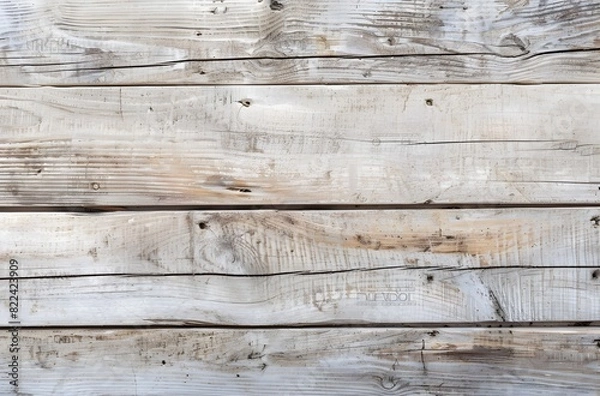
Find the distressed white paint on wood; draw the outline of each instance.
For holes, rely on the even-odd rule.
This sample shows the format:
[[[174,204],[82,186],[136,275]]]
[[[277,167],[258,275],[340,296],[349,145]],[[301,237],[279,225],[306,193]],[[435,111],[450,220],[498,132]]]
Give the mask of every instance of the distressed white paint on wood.
[[[98,276],[63,278],[20,279],[19,284],[19,318],[23,326],[122,326],[176,324],[198,324],[248,326],[319,324],[464,323],[495,321],[520,322],[595,321],[600,318],[600,270],[592,268],[501,268],[482,270],[393,269],[380,270],[262,276],[186,275],[164,276]],[[0,300],[5,307],[0,314],[1,323],[9,323],[8,298],[8,292]],[[8,280],[1,280],[0,287],[8,291]]]
[[[19,275],[24,277],[62,276],[104,274],[205,274],[253,275],[298,272],[306,273],[399,267],[471,268],[486,267],[555,267],[597,266],[600,261],[600,210],[593,208],[563,209],[522,209],[480,210],[290,211],[127,212],[103,214],[25,213],[3,213],[0,234],[0,255],[6,263],[12,258],[20,262]],[[9,277],[9,267],[0,266],[0,277]]]
[[[501,329],[460,328],[454,329],[339,329],[217,330],[213,329],[89,330],[76,329],[56,330],[21,330],[20,394],[68,396],[73,395],[151,395],[246,394],[250,395],[279,394],[331,395],[336,394],[373,395],[377,394],[412,395],[417,394],[562,395],[566,392],[579,395],[596,395],[600,384],[600,331],[596,328],[559,328],[528,328]],[[1,332],[0,346],[7,351],[9,332]],[[1,394],[9,394],[8,380],[4,379],[0,384]],[[8,366],[7,354],[0,356],[3,368]]]
[[[571,52],[568,57],[583,56],[588,61],[597,57],[584,51],[599,48],[599,1],[534,0],[530,1],[496,0],[490,1],[434,0],[400,1],[366,0],[336,1],[178,0],[167,2],[156,0],[103,1],[37,0],[33,2],[11,1],[0,4],[3,63],[0,74],[0,85],[42,84],[76,84],[213,83],[266,83],[338,81],[346,82],[383,81],[391,82],[476,81],[598,81],[598,73],[583,62],[562,64],[560,52]],[[354,61],[354,70],[343,67],[343,57],[365,57],[382,56],[372,62]],[[404,58],[386,59],[391,56],[410,56],[408,63]],[[214,60],[226,60],[216,66]],[[427,55],[444,55],[433,59]]]
[[[198,87],[63,89],[0,89],[3,132],[0,142],[0,205],[79,205],[318,204],[509,203],[597,203],[600,196],[600,167],[598,163],[600,87],[593,85],[514,86],[490,85],[436,85],[430,86],[376,85],[368,86]]]

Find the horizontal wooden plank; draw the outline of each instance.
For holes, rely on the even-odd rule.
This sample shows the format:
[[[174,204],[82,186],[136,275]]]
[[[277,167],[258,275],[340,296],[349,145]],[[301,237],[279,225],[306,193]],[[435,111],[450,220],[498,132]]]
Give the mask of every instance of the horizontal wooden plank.
[[[0,68],[0,81],[5,80],[4,86],[145,85],[226,85],[331,84],[395,84],[404,83],[419,84],[448,83],[457,84],[474,83],[478,84],[495,83],[501,84],[600,83],[600,50],[581,50],[512,58],[476,54],[464,55],[413,55],[370,57],[365,58],[329,57],[281,59],[267,58],[240,60],[216,60],[169,62],[144,66],[112,66],[81,68],[74,66],[67,68],[51,64],[40,66],[23,66],[16,70],[8,68]]]
[[[25,77],[11,69],[0,69],[0,78],[5,74],[6,86],[137,85],[226,85],[331,84],[397,84],[401,83],[422,84],[444,83],[461,84],[471,83],[482,84],[490,83],[507,84],[600,83],[600,51],[592,50],[550,53],[520,58],[502,58],[492,55],[412,55],[385,57],[351,58],[332,58],[328,57],[283,59],[264,58],[233,61],[229,60],[168,62],[145,66],[99,67],[86,69],[70,68],[61,70],[58,66],[51,64],[44,66],[23,66],[19,69],[26,71]]]
[[[597,55],[584,52],[598,49],[600,1],[565,1],[557,0],[509,1],[418,0],[409,2],[398,0],[305,1],[277,0],[173,0],[167,4],[158,0],[102,1],[38,0],[34,2],[17,1],[0,4],[3,66],[0,70],[0,85],[55,84],[239,83],[332,82],[431,82],[432,78],[446,82],[541,81],[552,82],[577,81],[598,82]],[[377,57],[375,61],[346,62],[345,57]]]
[[[351,0],[341,4],[332,0],[295,2],[282,0],[276,10],[270,1],[239,0],[218,2],[208,1],[175,0],[166,5],[158,0],[98,1],[41,0],[18,7],[8,4],[1,5],[5,18],[4,27],[8,34],[6,51],[14,62],[19,57],[41,63],[58,63],[67,59],[85,64],[92,60],[101,61],[110,50],[117,65],[138,62],[143,64],[190,59],[227,59],[272,57],[277,58],[319,56],[485,53],[511,57],[548,51],[563,51],[598,47],[599,1],[565,3],[557,0],[508,3],[498,0],[481,3],[456,0],[440,1],[419,0],[409,3],[398,0]]]
[[[600,210],[595,208],[561,209],[526,209],[472,210],[296,211],[125,212],[104,214],[26,213],[3,213],[0,234],[0,256],[5,263],[12,259],[19,261],[19,276],[26,277],[63,276],[106,274],[204,274],[261,275],[297,272],[308,273],[389,268],[440,268],[453,269],[500,267],[594,267],[600,263]],[[1,265],[0,277],[9,277],[9,265]]]
[[[336,329],[241,330],[187,329],[145,330],[90,330],[72,329],[47,331],[20,329],[19,334],[19,395],[153,395],[244,394],[248,395],[281,394],[329,395],[334,394],[375,395],[387,394],[402,395],[426,394],[557,395],[565,394],[596,395],[599,387],[600,332],[598,328],[479,329],[475,328],[439,329]],[[11,333],[4,331],[0,337],[1,353],[0,361],[5,371],[12,357],[8,352]],[[2,395],[14,390],[6,377],[0,384]]]
[[[596,268],[507,268],[480,270],[440,270],[428,269],[398,269],[262,276],[188,275],[162,276],[98,276],[63,278],[32,278],[18,280],[19,314],[12,317],[9,308],[9,283],[14,284],[16,279],[0,281],[0,289],[8,291],[0,299],[5,308],[0,314],[0,324],[19,319],[23,326],[121,326],[180,324],[251,326],[325,324],[454,323],[497,322],[576,322],[600,320],[600,270]]]
[[[333,204],[492,203],[597,203],[600,195],[600,168],[597,163],[600,138],[597,133],[600,114],[595,110],[600,104],[600,85],[505,86],[501,85],[380,85],[356,86],[286,86],[192,87],[64,89],[0,89],[0,110],[4,129],[0,143],[0,206],[69,205]]]

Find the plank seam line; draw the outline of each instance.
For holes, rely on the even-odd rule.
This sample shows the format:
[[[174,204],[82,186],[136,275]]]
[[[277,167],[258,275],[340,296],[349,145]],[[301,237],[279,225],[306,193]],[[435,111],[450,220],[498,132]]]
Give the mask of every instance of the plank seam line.
[[[502,322],[498,321],[488,322],[484,321],[480,322],[447,323],[443,322],[421,323],[407,323],[341,324],[305,324],[283,325],[221,325],[201,322],[181,320],[181,324],[139,325],[71,325],[27,326],[20,326],[19,331],[35,331],[80,330],[130,330],[134,329],[141,330],[179,329],[224,330],[289,330],[318,329],[424,329],[438,328],[447,329],[471,329],[502,328],[507,330],[516,328],[527,329],[548,329],[570,331],[574,328],[586,328],[594,331],[600,331],[600,321],[577,322],[573,321],[553,322]],[[14,327],[6,326],[0,326],[0,330],[9,330]],[[167,320],[164,322],[177,322],[177,320]]]
[[[600,203],[587,202],[581,203],[509,203],[505,204],[493,203],[445,203],[426,202],[418,204],[273,204],[227,205],[109,205],[83,206],[78,205],[68,206],[8,206],[0,207],[0,213],[15,213],[26,212],[35,213],[50,212],[54,213],[99,214],[117,212],[155,212],[178,211],[338,211],[383,210],[387,211],[396,210],[472,210],[495,209],[566,209],[585,208],[593,210],[600,208]],[[583,183],[593,185],[597,183]]]
[[[595,269],[599,267],[598,263],[591,265],[555,266],[499,266],[456,268],[436,266],[423,266],[419,267],[413,266],[400,265],[384,267],[364,268],[353,268],[340,270],[318,271],[292,271],[272,273],[252,274],[241,274],[219,273],[215,272],[209,273],[168,273],[164,274],[150,273],[110,273],[36,276],[23,276],[16,278],[0,277],[0,281],[7,281],[11,279],[17,279],[21,281],[34,280],[64,279],[87,278],[112,277],[118,277],[137,278],[144,277],[149,278],[194,277],[206,277],[211,276],[241,278],[257,278],[298,275],[301,276],[310,276],[331,275],[355,272],[390,271],[392,270],[415,271],[413,270],[456,272],[500,270],[519,270],[564,269]]]
[[[72,69],[61,69],[60,72],[79,71],[117,70],[121,69],[140,68],[146,68],[170,66],[185,63],[215,63],[219,62],[270,61],[307,60],[326,59],[354,60],[373,59],[381,59],[433,57],[442,57],[479,56],[494,57],[508,59],[529,59],[540,56],[570,53],[591,52],[600,51],[600,48],[593,47],[591,48],[580,48],[549,51],[545,51],[534,53],[525,52],[525,53],[511,56],[485,52],[477,52],[430,54],[401,54],[379,55],[303,55],[282,57],[264,56],[259,56],[212,58],[199,58],[179,59],[161,62],[144,64],[130,65],[101,66],[97,67],[87,67]],[[69,65],[76,65],[82,63],[80,60],[75,62],[57,62],[33,64],[25,63],[18,63],[0,66],[5,68],[16,67],[39,67]],[[49,73],[54,72],[50,69]]]
[[[254,57],[250,56],[243,57],[203,58],[176,59],[167,61],[132,65],[123,65],[88,67],[84,67],[73,69],[48,70],[47,73],[58,72],[83,71],[96,71],[109,70],[132,69],[162,67],[172,66],[187,63],[217,63],[221,62],[268,61],[281,61],[331,59],[350,60],[377,59],[388,59],[412,57],[439,57],[468,56],[485,55],[503,57],[503,56],[490,53],[480,52],[472,52],[470,53],[423,54],[369,55],[304,55],[285,57],[261,56]],[[27,63],[16,63],[8,65],[0,65],[2,68],[25,67],[42,67],[68,65],[77,65],[85,62],[80,61],[72,62]],[[571,51],[581,51],[579,50],[568,50]]]
[[[142,83],[94,84],[38,84],[4,85],[0,84],[0,89],[39,89],[43,88],[62,89],[71,89],[75,88],[94,89],[125,87],[130,88],[179,88],[183,87],[195,88],[208,87],[212,88],[219,87],[265,87],[269,86],[278,87],[304,87],[311,86],[315,87],[336,86],[413,86],[420,85],[424,86],[449,85],[495,85],[518,86],[534,86],[589,85],[593,86],[600,85],[599,80],[579,81],[553,81],[549,82],[528,80],[504,81],[498,81],[494,80],[486,81],[454,80],[433,82],[432,81],[409,81],[393,83],[387,82],[368,81],[360,82],[355,81],[339,82],[334,81],[330,82],[316,82],[312,81],[302,82],[290,82],[276,83],[272,82],[243,84],[237,83],[174,83],[170,84],[166,83]]]

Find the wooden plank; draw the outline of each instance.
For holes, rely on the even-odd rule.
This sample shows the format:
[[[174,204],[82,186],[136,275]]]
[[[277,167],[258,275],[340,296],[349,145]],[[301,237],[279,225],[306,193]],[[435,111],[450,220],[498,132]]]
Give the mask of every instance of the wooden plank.
[[[19,275],[25,277],[125,274],[201,274],[262,275],[298,272],[309,273],[390,268],[433,268],[454,269],[501,267],[595,267],[600,261],[600,210],[593,208],[563,209],[524,209],[474,210],[296,211],[123,212],[106,214],[22,213],[3,213],[0,234],[0,256],[5,263],[14,258],[20,262]],[[1,265],[0,278],[9,277],[9,266]]]
[[[467,55],[412,55],[369,57],[365,58],[329,57],[281,59],[267,58],[240,60],[216,60],[169,62],[146,66],[107,66],[80,68],[73,66],[67,68],[52,64],[41,66],[23,66],[16,70],[9,68],[0,68],[0,81],[5,81],[4,86],[138,85],[208,85],[259,84],[263,85],[294,84],[394,84],[405,83],[418,84],[449,83],[456,84],[473,83],[477,84],[496,83],[510,84],[575,83],[600,83],[600,51],[591,50],[556,52],[514,58],[475,54]]]
[[[411,395],[419,394],[560,395],[566,392],[579,395],[596,395],[600,386],[599,349],[600,332],[598,328],[480,329],[476,328],[402,329],[339,329],[218,330],[214,329],[92,330],[70,329],[49,331],[20,329],[19,394],[44,395],[152,395],[245,394],[249,395],[280,394],[328,395],[333,394],[371,395],[378,394]],[[3,350],[8,350],[10,332],[1,332],[0,341]],[[7,378],[0,382],[1,394],[8,394],[13,390]],[[5,371],[11,356],[3,353],[0,359]]]
[[[3,4],[5,29],[12,28],[6,41],[12,62],[20,56],[41,63],[69,60],[101,60],[110,49],[116,65],[137,62],[144,64],[187,59],[225,59],[273,57],[278,58],[316,56],[445,54],[478,53],[513,56],[551,51],[564,51],[598,47],[599,1],[565,3],[557,0],[508,3],[498,0],[475,4],[457,0],[438,2],[419,0],[409,3],[398,0],[352,0],[345,2],[305,0],[301,3],[283,0],[275,10],[271,3],[242,0],[217,2],[207,1],[174,0],[167,5],[157,0],[120,2],[116,0],[95,1],[41,0],[18,6]]]
[[[438,86],[374,85],[364,86],[205,87],[29,89],[0,89],[0,110],[4,129],[0,145],[0,206],[73,205],[330,204],[497,203],[597,203],[599,198],[600,168],[597,163],[600,89],[597,85],[510,86],[495,85],[444,85]]]
[[[584,52],[598,49],[600,2],[551,0],[466,2],[461,0],[419,0],[408,2],[397,0],[306,1],[208,0],[175,0],[167,3],[157,0],[104,1],[38,0],[34,2],[8,2],[0,5],[3,58],[0,79],[1,85],[62,84],[232,83],[333,82],[430,82],[434,81],[489,82],[497,81],[598,82],[597,54]],[[343,59],[379,56],[371,61]]]
[[[600,320],[600,270],[596,268],[495,268],[484,270],[442,270],[428,269],[398,269],[262,276],[188,275],[158,276],[98,276],[63,278],[31,278],[18,280],[19,308],[18,318],[23,326],[135,326],[139,325],[190,324],[240,326],[285,326],[327,324],[452,323],[499,322],[579,322]],[[8,291],[0,300],[7,308],[0,313],[0,323],[8,323],[10,319]],[[0,288],[9,291],[9,279],[0,280]]]

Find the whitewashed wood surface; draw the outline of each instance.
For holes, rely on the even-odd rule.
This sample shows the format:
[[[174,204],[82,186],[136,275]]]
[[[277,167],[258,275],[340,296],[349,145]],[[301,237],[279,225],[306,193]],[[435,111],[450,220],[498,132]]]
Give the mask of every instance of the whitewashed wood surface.
[[[600,330],[596,328],[557,327],[500,329],[463,328],[375,329],[356,328],[249,330],[203,329],[127,329],[115,330],[87,329],[21,330],[22,360],[19,395],[157,395],[240,394],[323,395],[342,394],[365,395],[456,395],[475,394],[498,395],[516,394],[523,395],[596,395],[600,386]],[[0,393],[9,395],[11,391],[6,381],[0,381]],[[9,333],[1,332],[0,345],[7,344]],[[3,353],[0,361],[5,368],[8,362]]]
[[[17,1],[0,2],[0,9],[3,58],[0,79],[1,85],[150,84],[204,84],[363,82],[598,82],[598,22],[600,4],[597,0],[575,1],[547,0],[509,1],[419,0],[408,2],[397,0],[303,1],[281,0],[175,0],[167,3],[159,0],[97,1],[51,0]]]
[[[124,86],[137,85],[152,86],[175,85],[233,85],[340,84],[424,84],[463,83],[486,84],[492,83],[515,84],[535,84],[600,83],[600,51],[593,49],[579,51],[555,52],[522,58],[500,57],[493,55],[411,55],[350,58],[346,57],[288,58],[282,59],[274,58],[247,59],[238,61],[216,60],[171,62],[155,65],[134,67],[128,66],[79,68],[73,66],[60,70],[58,65],[29,66],[25,65],[15,68],[0,68],[0,81],[5,81],[4,86],[94,86],[117,85]]]
[[[20,279],[19,284],[19,319],[22,326],[132,326],[165,325],[269,326],[446,323],[507,322],[595,322],[600,316],[600,271],[596,268],[506,268],[447,270],[431,268],[409,269],[387,269],[306,274],[297,273],[272,275],[242,276],[219,275],[97,276]],[[0,312],[0,321],[10,323],[10,315],[7,309]],[[9,291],[9,280],[0,280],[0,288]],[[0,300],[8,308],[8,291]]]
[[[188,274],[267,275],[291,273],[321,273],[392,268],[457,269],[503,267],[515,268],[532,267],[598,267],[600,262],[600,208],[522,208],[518,209],[460,210],[407,210],[281,211],[265,210],[243,211],[196,211],[115,212],[102,214],[26,213],[3,213],[0,234],[0,249],[4,262],[14,259],[19,261],[19,275],[26,278],[95,275],[153,275]],[[9,277],[9,265],[0,266],[0,278]]]
[[[598,203],[600,198],[600,167],[597,162],[600,142],[596,127],[600,122],[600,89],[595,85],[506,86],[502,85],[373,85],[363,86],[200,87],[25,89],[0,89],[0,115],[4,126],[0,143],[0,206],[130,205],[367,204],[463,203],[526,204]]]
[[[600,51],[593,49],[552,53],[518,58],[483,54],[461,55],[411,55],[368,57],[271,58],[236,60],[214,60],[171,62],[155,65],[113,67],[79,68],[73,66],[60,70],[58,65],[29,66],[25,65],[14,68],[0,68],[0,81],[5,81],[4,86],[97,86],[116,85],[120,86],[209,85],[275,85],[298,84],[350,85],[355,84],[460,84],[464,83],[483,84],[495,83],[510,84],[547,84],[600,83]]]
[[[599,395],[600,383],[600,111],[600,0],[557,0],[171,0],[0,0],[0,263],[0,377],[0,395],[263,395],[268,394]],[[20,368],[19,387],[9,383],[15,352]]]

